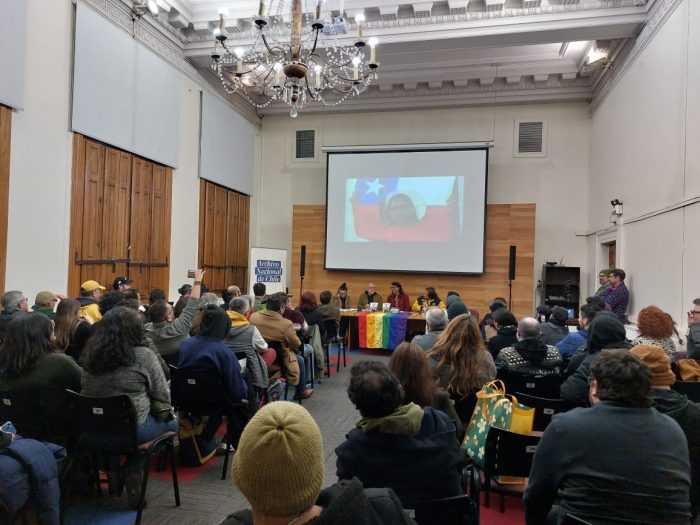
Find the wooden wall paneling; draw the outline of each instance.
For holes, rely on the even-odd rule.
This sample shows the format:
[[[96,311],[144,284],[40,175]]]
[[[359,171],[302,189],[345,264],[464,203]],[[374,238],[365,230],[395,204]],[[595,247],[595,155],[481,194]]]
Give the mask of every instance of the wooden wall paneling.
[[[131,180],[131,156],[127,153],[107,147],[105,153],[104,192],[102,216],[102,250],[100,258],[107,259],[127,260],[129,256],[129,231]],[[125,262],[113,266],[104,264],[101,283],[108,288],[117,276],[127,276],[129,268]]]
[[[105,159],[106,149],[104,145],[86,138],[85,145],[85,157],[84,170],[82,182],[83,187],[82,240],[79,256],[80,260],[97,260],[102,259],[103,251],[103,209],[105,174]],[[104,265],[94,264],[81,264],[79,284],[87,280],[95,280],[104,285],[106,274]]]
[[[207,183],[204,179],[200,179],[199,192],[199,210],[198,245],[197,268],[203,268],[204,264],[205,229],[206,213],[206,201]]]
[[[164,266],[155,266],[150,268],[150,288],[162,288],[167,293],[169,282],[169,263],[171,230],[171,201],[172,169],[153,163],[152,222],[152,232],[149,263],[168,264]]]
[[[476,309],[483,315],[489,302],[496,296],[508,297],[508,262],[510,245],[517,245],[516,279],[513,283],[513,310],[517,317],[532,315],[533,307],[535,212],[535,204],[503,204],[487,206],[485,272],[482,276],[408,273],[324,271],[325,217],[325,205],[294,206],[293,217],[293,237],[291,258],[292,286],[290,292],[297,296],[299,291],[299,253],[301,244],[307,245],[304,290],[317,294],[326,289],[334,293],[342,282],[347,282],[351,298],[355,303],[368,282],[373,282],[382,296],[389,295],[389,282],[399,280],[412,300],[423,293],[425,286],[434,286],[443,300],[450,289],[459,292],[467,305]]]
[[[242,289],[248,293],[252,293],[252,290],[247,290],[247,284],[248,282],[247,275],[249,259],[249,241],[250,219],[249,215],[250,205],[250,196],[241,195],[239,199],[239,218],[238,223],[239,227],[238,248],[238,255],[237,262],[238,268],[236,277],[236,281]]]
[[[132,286],[147,293],[152,289],[150,281],[150,268],[138,265],[151,260],[150,256],[151,246],[150,240],[153,228],[152,213],[153,164],[134,155],[132,165],[130,243],[131,247],[130,256],[130,267],[129,276],[133,281]]]
[[[85,166],[85,158],[86,138],[74,132],[73,137],[72,172],[71,181],[71,206],[69,242],[68,279],[68,285],[67,296],[76,298],[79,294],[81,267],[75,264],[75,260],[82,251],[83,207],[84,201],[83,197],[84,191],[83,177]]]
[[[224,287],[226,258],[226,241],[227,209],[228,201],[226,188],[215,186],[215,195],[214,218],[213,216],[214,225],[213,258],[212,263],[214,266],[212,278],[209,281],[209,286],[212,290],[218,292]]]
[[[240,234],[239,221],[239,209],[240,197],[237,193],[229,191],[227,195],[226,237],[225,246],[225,261],[227,266],[225,276],[225,282],[223,286],[228,286],[232,284],[240,285],[237,278],[238,269],[233,266],[237,264],[238,260],[238,239]]]
[[[205,205],[204,238],[203,262],[202,267],[206,272],[204,279],[208,286],[214,277],[214,271],[212,267],[214,258],[214,245],[215,241],[213,216],[215,216],[215,185],[208,182],[205,185]]]
[[[10,168],[11,140],[11,126],[12,112],[10,108],[5,106],[0,105],[0,290],[5,290],[5,274],[6,270],[8,215],[9,211],[9,190]]]

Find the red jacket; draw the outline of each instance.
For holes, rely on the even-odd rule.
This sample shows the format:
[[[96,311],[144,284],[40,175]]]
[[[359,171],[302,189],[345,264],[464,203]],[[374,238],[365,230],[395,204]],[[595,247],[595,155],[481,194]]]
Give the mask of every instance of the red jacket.
[[[401,311],[411,312],[411,306],[410,301],[408,295],[404,293],[400,293],[398,296],[392,293],[387,297],[386,302],[391,304],[391,308],[397,308]]]

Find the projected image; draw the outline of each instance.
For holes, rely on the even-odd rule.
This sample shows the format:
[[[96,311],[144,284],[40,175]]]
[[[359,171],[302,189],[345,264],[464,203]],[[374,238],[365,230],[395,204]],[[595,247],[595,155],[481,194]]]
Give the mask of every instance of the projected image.
[[[422,177],[350,178],[345,181],[344,242],[390,241],[411,242],[444,242],[460,238],[462,233],[464,180],[461,176],[439,177]]]

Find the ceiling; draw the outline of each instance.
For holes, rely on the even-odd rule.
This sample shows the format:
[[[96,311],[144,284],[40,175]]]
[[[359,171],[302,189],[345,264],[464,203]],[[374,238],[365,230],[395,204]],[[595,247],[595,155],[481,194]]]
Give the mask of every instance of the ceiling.
[[[350,22],[359,11],[366,16],[365,37],[378,36],[377,59],[380,63],[379,79],[374,81],[367,92],[346,102],[336,110],[380,110],[514,103],[590,100],[605,70],[587,65],[594,52],[604,53],[614,68],[616,57],[628,40],[636,36],[647,19],[653,0],[456,0],[408,3],[398,3],[394,0],[326,0],[323,11],[344,16]],[[218,26],[220,7],[228,10],[225,25],[229,43],[240,47],[252,43],[254,28],[251,21],[258,8],[258,0],[157,0],[159,6],[158,23],[183,44],[185,58],[203,74],[218,82],[209,67],[214,28]],[[262,110],[263,115],[289,112],[286,106],[274,104]],[[330,111],[326,108],[310,106],[304,113]],[[312,10],[316,1],[304,0],[306,10]]]

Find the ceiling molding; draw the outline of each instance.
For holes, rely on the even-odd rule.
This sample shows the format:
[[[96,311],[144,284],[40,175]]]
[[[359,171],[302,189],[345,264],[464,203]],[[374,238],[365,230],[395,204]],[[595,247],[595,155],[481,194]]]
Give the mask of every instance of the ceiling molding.
[[[647,21],[636,38],[626,42],[613,62],[613,66],[598,77],[594,85],[590,111],[594,113],[600,106],[627,71],[644,50],[667,20],[683,0],[655,0],[651,8]]]

